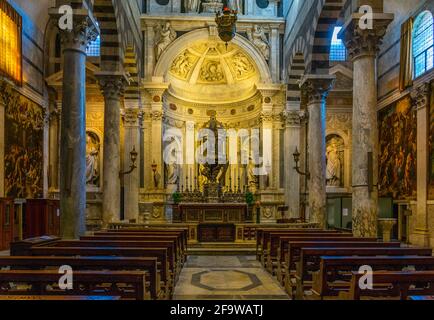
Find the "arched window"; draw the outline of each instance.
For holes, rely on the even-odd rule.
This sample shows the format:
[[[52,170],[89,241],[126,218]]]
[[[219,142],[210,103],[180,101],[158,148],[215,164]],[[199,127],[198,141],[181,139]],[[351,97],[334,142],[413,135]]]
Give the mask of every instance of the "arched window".
[[[334,29],[330,50],[330,61],[346,61],[347,55],[346,49],[344,44],[342,40],[338,39],[338,35],[342,28],[342,27],[338,26],[334,28]]]
[[[433,17],[430,11],[425,11],[420,14],[416,19],[414,26],[413,35],[413,46],[414,72],[414,77],[416,78],[422,75],[428,71],[433,68],[433,40],[434,33],[433,24]]]
[[[95,39],[97,40],[92,41],[87,48],[86,51],[87,56],[96,57],[100,56],[100,36],[99,36]]]

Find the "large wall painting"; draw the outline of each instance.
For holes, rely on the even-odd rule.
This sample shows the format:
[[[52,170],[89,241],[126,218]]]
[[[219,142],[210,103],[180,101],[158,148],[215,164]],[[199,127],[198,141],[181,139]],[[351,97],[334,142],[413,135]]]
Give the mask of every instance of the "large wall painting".
[[[380,143],[379,166],[379,195],[383,197],[391,197],[396,200],[416,199],[416,163],[417,141],[417,124],[416,111],[412,109],[411,98],[407,96],[380,113],[379,118],[379,137]]]
[[[5,101],[5,191],[6,197],[17,198],[39,198],[43,197],[43,137],[44,115],[42,107],[23,96],[11,88],[2,93]]]

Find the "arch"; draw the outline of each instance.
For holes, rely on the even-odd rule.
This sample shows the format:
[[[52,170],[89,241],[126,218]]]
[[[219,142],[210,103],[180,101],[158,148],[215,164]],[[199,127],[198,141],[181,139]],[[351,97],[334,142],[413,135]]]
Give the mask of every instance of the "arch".
[[[206,40],[212,38],[209,29],[203,28],[188,33],[178,38],[166,48],[165,52],[161,56],[158,61],[155,68],[154,75],[155,77],[159,77],[165,79],[169,68],[177,55],[185,50],[193,43],[200,40]],[[237,34],[231,42],[243,49],[252,59],[256,64],[256,66],[260,74],[260,79],[262,83],[272,83],[271,73],[267,63],[262,54],[250,41]]]
[[[133,46],[128,46],[126,50],[124,64],[124,69],[129,75],[130,82],[125,91],[125,100],[132,100],[136,102],[140,101],[140,88],[139,90],[140,79],[139,70],[135,50]]]
[[[418,15],[415,21],[413,30],[412,43],[413,54],[414,72],[414,79],[422,75],[434,67],[434,51],[433,47],[434,41],[433,16],[430,11],[424,11]]]
[[[112,0],[94,0],[94,14],[98,21],[101,33],[100,32],[101,48],[100,46],[101,54],[101,70],[106,71],[118,71],[123,69],[124,49],[122,39],[121,41],[119,26]]]
[[[305,63],[305,57],[303,53],[298,52],[294,54],[291,60],[291,64],[289,73],[288,77],[287,98],[287,102],[292,103],[301,103],[301,92],[299,82],[301,78],[305,73],[306,66]]]
[[[307,33],[311,35],[310,52],[310,58],[308,62],[308,67],[309,73],[316,74],[328,74],[330,65],[330,52],[331,42],[333,35],[335,25],[336,26],[343,8],[343,1],[329,0],[321,0],[318,4],[316,17],[317,17],[312,25],[312,29]]]

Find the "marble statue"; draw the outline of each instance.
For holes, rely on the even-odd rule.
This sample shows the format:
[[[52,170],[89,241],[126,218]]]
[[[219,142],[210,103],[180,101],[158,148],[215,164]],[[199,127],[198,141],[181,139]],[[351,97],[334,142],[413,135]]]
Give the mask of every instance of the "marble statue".
[[[159,26],[156,27],[156,32],[157,36],[155,49],[156,53],[156,59],[158,60],[167,47],[177,38],[176,32],[175,31],[172,27],[170,22],[166,22],[164,26],[163,27]]]
[[[228,0],[228,5],[230,9],[235,10],[239,13],[242,13],[243,11],[243,0]]]
[[[92,186],[99,187],[99,182],[100,174],[99,165],[100,145],[98,137],[94,134],[88,131],[86,134],[86,184]]]
[[[253,29],[253,31],[249,31],[248,33],[248,37],[251,42],[259,49],[264,56],[266,60],[269,60],[270,56],[270,48],[267,37],[266,37],[264,29],[259,25],[255,25]]]
[[[195,13],[199,12],[200,6],[200,0],[185,0],[185,9],[187,13]]]
[[[179,166],[177,162],[178,158],[176,150],[173,150],[170,156],[170,160],[169,158],[166,166],[167,174],[167,184],[172,185],[174,185],[178,183],[179,177]]]
[[[342,164],[341,159],[339,155],[339,142],[335,139],[331,139],[326,148],[326,157],[327,161],[326,170],[326,177],[327,185],[334,186],[340,186],[342,183],[342,179],[341,175],[342,169]]]

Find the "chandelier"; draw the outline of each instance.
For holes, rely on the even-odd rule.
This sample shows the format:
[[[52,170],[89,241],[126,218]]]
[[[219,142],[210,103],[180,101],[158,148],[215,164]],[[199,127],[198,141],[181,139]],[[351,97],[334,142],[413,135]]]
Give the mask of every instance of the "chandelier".
[[[236,23],[238,18],[237,16],[238,12],[227,7],[225,7],[222,12],[217,12],[215,22],[216,20],[219,35],[220,39],[226,43],[226,49],[229,42],[235,37],[236,33]]]

